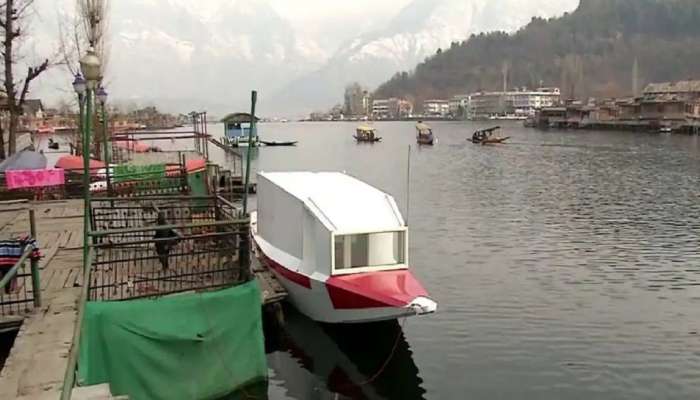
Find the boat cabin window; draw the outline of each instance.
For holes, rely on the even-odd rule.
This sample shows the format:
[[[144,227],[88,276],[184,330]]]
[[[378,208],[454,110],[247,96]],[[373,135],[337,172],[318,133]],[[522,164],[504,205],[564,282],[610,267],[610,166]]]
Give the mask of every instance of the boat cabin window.
[[[406,234],[404,231],[388,232],[346,235],[339,235],[335,236],[335,270],[346,270],[360,268],[375,267],[393,267],[399,265],[405,264],[406,259],[405,255],[406,251],[405,238]]]

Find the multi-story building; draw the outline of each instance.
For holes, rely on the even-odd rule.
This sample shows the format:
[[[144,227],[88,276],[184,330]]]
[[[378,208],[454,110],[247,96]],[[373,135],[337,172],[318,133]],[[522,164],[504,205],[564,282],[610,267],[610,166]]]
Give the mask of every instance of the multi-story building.
[[[424,101],[423,110],[424,115],[429,116],[434,116],[445,117],[450,114],[449,102],[446,100],[432,99]]]
[[[456,118],[471,119],[472,115],[471,102],[471,95],[457,95],[452,97],[449,101],[449,112],[452,116]]]
[[[534,91],[527,91],[527,90],[507,92],[506,95],[506,102],[511,105],[512,105],[513,113],[517,115],[534,116],[536,110],[546,107],[552,107],[560,103],[561,93],[559,88],[539,88]]]
[[[471,100],[470,102],[472,115],[476,118],[488,117],[496,115],[505,115],[513,106],[506,104],[506,97],[503,92],[479,92],[471,95]]]
[[[406,100],[397,98],[390,98],[388,99],[376,99],[372,101],[372,115],[378,119],[397,119],[411,116],[413,109],[412,103]]]
[[[537,110],[546,107],[552,107],[560,103],[561,93],[558,88],[539,88],[533,91],[524,88],[519,90],[504,92],[480,92],[471,95],[471,107],[473,115],[477,117],[485,117],[494,116],[513,115],[525,117],[528,116],[534,116]]]
[[[374,118],[381,119],[387,119],[391,118],[392,110],[395,109],[394,104],[396,99],[374,99],[372,102],[372,114]]]

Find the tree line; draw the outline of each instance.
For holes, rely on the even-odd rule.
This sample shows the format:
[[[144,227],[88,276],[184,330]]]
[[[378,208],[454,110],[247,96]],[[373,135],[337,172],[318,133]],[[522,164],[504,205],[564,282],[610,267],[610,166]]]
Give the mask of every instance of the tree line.
[[[438,49],[435,54],[416,66],[415,71],[398,72],[374,92],[377,97],[400,97],[417,99],[418,103],[427,98],[446,98],[453,95],[481,91],[497,91],[503,88],[504,72],[509,88],[520,87],[560,86],[565,97],[615,97],[631,95],[635,86],[650,82],[700,78],[700,0],[582,0],[577,9],[560,17],[547,19],[533,18],[529,24],[515,33],[495,32],[474,35],[461,42],[453,42],[449,49]]]

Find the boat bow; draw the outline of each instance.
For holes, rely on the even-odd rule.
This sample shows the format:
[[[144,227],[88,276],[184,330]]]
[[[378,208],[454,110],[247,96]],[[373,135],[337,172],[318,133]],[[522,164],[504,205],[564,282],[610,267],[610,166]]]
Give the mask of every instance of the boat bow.
[[[428,293],[410,271],[404,270],[385,271],[333,276],[326,282],[327,289],[334,308],[339,309],[355,309],[388,307],[401,308],[412,308],[416,314],[423,314],[435,312],[438,304],[428,297]]]

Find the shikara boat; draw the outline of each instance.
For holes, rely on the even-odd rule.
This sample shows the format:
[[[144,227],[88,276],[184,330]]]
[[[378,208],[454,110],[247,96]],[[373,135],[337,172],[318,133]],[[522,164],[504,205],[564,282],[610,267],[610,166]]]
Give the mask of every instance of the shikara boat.
[[[511,138],[509,137],[504,137],[494,136],[494,133],[500,130],[500,126],[496,126],[488,129],[474,131],[473,137],[467,140],[473,143],[485,145],[490,144],[501,144],[505,142]]]
[[[356,134],[353,136],[357,142],[368,142],[372,143],[377,142],[381,142],[382,138],[377,136],[375,128],[368,126],[364,125],[360,126],[356,129]]]
[[[295,146],[299,142],[297,141],[270,141],[260,140],[260,143],[264,144],[266,146]]]
[[[251,228],[257,255],[273,272],[288,292],[291,303],[301,312],[316,321],[328,323],[359,323],[381,321],[436,312],[437,304],[409,270],[408,249],[408,230],[396,204],[391,196],[344,173],[278,172],[258,174],[258,211],[251,214]]]
[[[421,121],[420,120],[416,126],[417,134],[416,138],[419,145],[433,145],[435,140],[433,132],[431,127]]]

